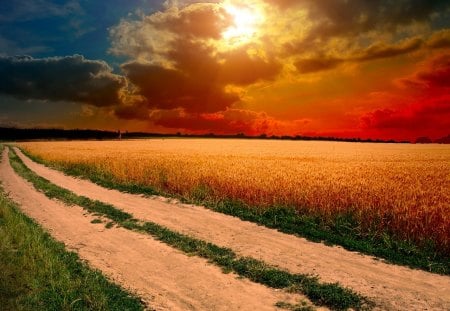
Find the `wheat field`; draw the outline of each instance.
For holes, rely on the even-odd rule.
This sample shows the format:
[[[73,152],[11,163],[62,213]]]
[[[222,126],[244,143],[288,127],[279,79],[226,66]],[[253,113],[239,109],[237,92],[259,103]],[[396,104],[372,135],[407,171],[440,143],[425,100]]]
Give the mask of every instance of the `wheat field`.
[[[52,163],[67,169],[80,165],[112,176],[117,183],[129,183],[153,187],[164,193],[180,195],[189,198],[201,191],[208,200],[232,199],[241,201],[258,208],[273,206],[284,206],[295,207],[300,213],[317,216],[332,222],[338,215],[351,214],[363,231],[368,228],[420,243],[432,241],[445,254],[450,254],[450,145],[369,144],[330,142],[278,141],[268,140],[173,139],[172,139],[153,139],[149,140],[115,141],[33,142],[19,144],[24,150],[48,163]]]

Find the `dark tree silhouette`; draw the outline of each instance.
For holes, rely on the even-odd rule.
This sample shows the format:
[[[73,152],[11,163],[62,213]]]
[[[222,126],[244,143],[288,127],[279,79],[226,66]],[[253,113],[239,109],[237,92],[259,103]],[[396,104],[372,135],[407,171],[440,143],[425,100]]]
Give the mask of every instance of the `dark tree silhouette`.
[[[424,137],[418,137],[415,142],[417,144],[428,144],[432,143],[432,140],[428,137],[422,136]]]

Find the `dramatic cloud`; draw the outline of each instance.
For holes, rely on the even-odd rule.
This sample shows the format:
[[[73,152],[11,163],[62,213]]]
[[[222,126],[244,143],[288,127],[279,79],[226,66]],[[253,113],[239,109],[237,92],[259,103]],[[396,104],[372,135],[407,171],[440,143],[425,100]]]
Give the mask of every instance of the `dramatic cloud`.
[[[122,67],[128,79],[139,88],[139,94],[143,95],[147,100],[144,104],[151,108],[170,109],[182,107],[191,112],[212,112],[222,110],[230,106],[239,99],[236,94],[225,92],[224,87],[213,80],[209,80],[205,77],[200,77],[196,76],[192,73],[187,73],[177,70],[164,68],[159,66],[143,63],[134,62],[123,65]]]
[[[395,45],[388,45],[383,43],[379,43],[372,45],[354,56],[353,56],[352,60],[359,61],[368,61],[378,59],[394,57],[400,55],[412,52],[418,50],[422,46],[423,42],[420,38],[412,38],[399,43]]]
[[[278,5],[283,8],[293,7],[297,8],[302,7],[307,9],[310,19],[315,21],[315,25],[311,33],[309,38],[316,37],[346,36],[358,34],[374,30],[392,30],[399,26],[411,24],[417,22],[429,21],[433,14],[445,12],[450,6],[449,2],[445,0],[424,1],[410,0],[392,1],[394,0],[374,0],[370,1],[362,0],[337,0],[333,1],[323,0],[306,0],[302,1],[288,0],[266,0],[266,2],[274,5]]]
[[[341,64],[347,62],[363,62],[380,59],[393,57],[416,51],[423,46],[423,40],[415,37],[393,45],[389,45],[382,43],[376,43],[363,50],[353,52],[352,55],[341,58],[325,56],[317,56],[316,58],[302,59],[298,60],[295,65],[300,73],[308,73],[332,69],[335,68]]]
[[[135,59],[145,60],[155,62],[167,62],[166,53],[173,49],[173,45],[177,45],[179,40],[186,41],[195,40],[220,39],[222,31],[229,25],[229,17],[219,5],[210,3],[198,3],[179,8],[176,6],[172,6],[163,11],[144,16],[139,20],[123,20],[116,26],[111,28],[110,33],[112,46],[110,50],[113,54],[125,56]]]
[[[424,64],[422,69],[417,72],[411,77],[400,79],[399,81],[403,84],[412,88],[423,87],[430,89],[433,92],[437,92],[433,89],[438,88],[443,88],[447,90],[450,88],[450,53],[444,53],[436,56]]]
[[[139,100],[132,100],[131,103],[123,104],[119,105],[115,107],[114,112],[115,116],[120,119],[127,120],[135,120],[148,121],[150,112],[144,100]]]
[[[281,70],[281,64],[274,59],[266,60],[260,57],[249,55],[244,49],[240,49],[229,52],[223,55],[223,61],[220,65],[219,79],[225,84],[248,85],[256,82],[260,80],[264,80],[269,81],[274,79]]]
[[[440,133],[440,129],[450,129],[450,99],[449,95],[444,97],[435,99],[424,99],[419,102],[397,110],[393,110],[388,108],[369,113],[362,117],[362,120],[365,128],[369,129],[388,130],[403,130],[415,132],[419,129],[424,132],[432,128],[435,132]]]
[[[450,30],[446,29],[445,30],[439,31],[433,34],[429,41],[427,43],[428,46],[432,48],[446,48],[450,47]]]
[[[420,69],[410,77],[401,79],[400,82],[405,88],[411,92],[419,93],[411,103],[407,103],[396,109],[386,107],[366,114],[361,118],[364,129],[374,129],[388,131],[401,131],[414,133],[418,132],[424,134],[437,136],[445,134],[446,130],[450,129],[450,54],[445,53],[434,56],[420,65]]]
[[[70,101],[100,106],[110,106],[120,103],[119,92],[125,85],[125,81],[122,77],[112,74],[112,70],[104,61],[98,61],[88,60],[78,54],[73,56],[45,58],[41,59],[37,59],[27,56],[5,57],[0,57],[0,75],[1,79],[0,88],[0,94],[8,95],[23,99],[32,99],[56,101]]]
[[[133,115],[132,110],[142,111],[144,105],[148,108],[167,110],[181,108],[188,112],[205,113],[223,111],[240,101],[240,93],[229,86],[246,86],[262,80],[273,80],[281,70],[281,65],[273,58],[249,53],[250,46],[245,45],[231,49],[220,49],[219,44],[223,31],[230,25],[230,18],[222,7],[216,4],[192,4],[181,9],[174,7],[146,16],[138,21],[124,21],[111,31],[113,43],[112,52],[136,59],[122,65],[122,70],[129,81],[136,87],[135,94],[143,96],[146,100],[132,106],[118,108],[117,115],[127,117]],[[164,36],[170,40],[154,42],[150,37],[159,38]],[[134,32],[129,29],[146,29],[146,32]]]
[[[425,82],[429,87],[441,87],[450,88],[450,54],[444,54],[437,57],[431,61],[429,69],[421,71],[416,74],[416,78],[421,81]]]
[[[335,68],[346,61],[346,60],[337,58],[320,56],[315,58],[301,59],[295,62],[295,66],[300,73],[310,73],[327,70]]]
[[[223,29],[229,26],[231,22],[225,11],[222,7],[213,4],[205,3],[196,3],[188,6],[181,10],[176,7],[171,7],[165,12],[156,13],[147,17],[146,21],[157,29],[163,31],[168,31],[184,37],[194,38],[209,38],[220,39]]]
[[[229,110],[212,114],[187,114],[182,111],[163,111],[152,114],[155,124],[169,128],[193,131],[204,133],[209,132],[227,134],[233,134],[241,132],[248,134],[252,134],[266,132],[270,126],[268,123],[272,121],[265,114],[248,111],[238,110]]]
[[[201,133],[231,134],[244,133],[247,135],[259,135],[263,133],[270,135],[277,134],[290,133],[297,130],[310,121],[308,120],[297,120],[288,122],[279,120],[269,116],[265,113],[239,109],[229,109],[220,112],[207,114],[189,114],[179,108],[174,110],[156,110],[151,113],[150,118],[154,124],[173,129]]]
[[[429,34],[429,26],[432,20],[450,18],[450,3],[446,1],[423,1],[407,0],[397,1],[385,0],[367,1],[359,0],[307,1],[286,1],[282,3],[291,4],[295,10],[303,9],[307,12],[309,24],[306,33],[302,36],[284,44],[284,54],[298,56],[295,65],[302,74],[336,68],[344,62],[361,62],[393,57],[413,52],[425,47],[424,43]],[[449,47],[449,39],[448,30],[444,30],[439,33],[435,33],[425,45],[429,48]]]

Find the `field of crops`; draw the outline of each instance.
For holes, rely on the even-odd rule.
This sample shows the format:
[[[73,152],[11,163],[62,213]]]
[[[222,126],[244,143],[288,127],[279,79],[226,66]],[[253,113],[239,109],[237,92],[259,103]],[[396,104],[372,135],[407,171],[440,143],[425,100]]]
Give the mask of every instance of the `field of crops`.
[[[450,254],[450,146],[440,145],[360,144],[352,143],[251,140],[186,139],[153,139],[155,140],[68,142],[36,142],[19,144],[29,153],[47,162],[55,163],[64,168],[83,167],[87,173],[105,174],[113,177],[115,182],[154,187],[161,192],[206,200],[237,200],[258,208],[277,206],[295,207],[300,214],[314,215],[332,223],[337,216],[349,215],[358,223],[359,233],[369,231],[389,234],[400,239],[406,239],[418,244],[431,242],[444,254]]]

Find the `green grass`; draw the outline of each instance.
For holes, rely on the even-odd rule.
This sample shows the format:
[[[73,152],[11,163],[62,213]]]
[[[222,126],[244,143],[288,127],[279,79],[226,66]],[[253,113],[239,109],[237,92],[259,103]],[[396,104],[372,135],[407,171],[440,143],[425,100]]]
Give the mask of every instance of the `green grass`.
[[[38,162],[62,171],[73,176],[86,178],[104,187],[135,194],[171,196],[188,203],[199,204],[218,212],[237,217],[243,220],[249,221],[290,234],[301,236],[315,242],[323,242],[329,245],[339,245],[350,251],[356,251],[383,259],[389,262],[440,274],[450,275],[450,259],[446,255],[441,253],[430,243],[420,246],[412,242],[399,239],[388,233],[379,234],[379,232],[369,233],[361,233],[358,222],[353,219],[352,214],[339,215],[332,221],[324,222],[323,218],[300,213],[298,208],[283,206],[264,207],[250,206],[239,201],[227,200],[214,200],[209,198],[207,189],[201,186],[196,189],[186,198],[173,193],[164,193],[151,187],[130,183],[120,183],[112,175],[84,164],[73,164],[68,166],[47,162],[31,154],[24,152],[29,157]]]
[[[363,309],[368,309],[373,305],[367,299],[349,289],[344,288],[337,283],[322,283],[314,276],[303,274],[293,274],[267,264],[261,261],[245,257],[240,257],[231,250],[176,232],[152,222],[139,222],[129,214],[119,210],[113,206],[99,201],[94,201],[82,196],[78,196],[68,190],[59,187],[39,176],[26,167],[20,159],[14,153],[10,152],[11,164],[18,174],[33,183],[34,187],[43,192],[51,198],[55,198],[67,204],[77,204],[92,213],[101,214],[123,227],[132,230],[146,233],[163,242],[188,254],[199,256],[220,267],[226,272],[233,272],[254,282],[278,289],[288,289],[292,291],[302,293],[317,305],[324,305],[335,310],[345,310],[350,308],[358,310]]]
[[[0,310],[143,310],[143,306],[138,299],[107,280],[100,272],[92,270],[85,264],[81,262],[75,253],[66,251],[63,244],[55,241],[33,221],[18,211],[17,206],[8,199],[2,191],[0,191]]]

